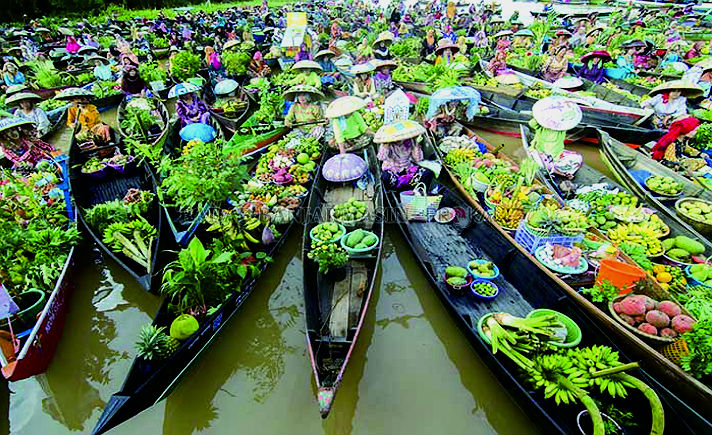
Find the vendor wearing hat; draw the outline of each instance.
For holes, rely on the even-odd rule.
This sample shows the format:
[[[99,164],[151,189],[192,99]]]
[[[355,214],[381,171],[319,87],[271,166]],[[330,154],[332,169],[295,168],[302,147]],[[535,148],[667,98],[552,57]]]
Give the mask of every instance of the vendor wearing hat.
[[[712,87],[712,58],[708,57],[689,68],[683,75],[682,79],[688,82],[698,84],[703,90],[703,95],[705,98],[709,98]],[[699,104],[704,107],[709,107],[709,99],[705,104],[701,103]]]
[[[556,39],[550,45],[548,49],[550,54],[555,55],[560,47],[564,47],[568,53],[570,49],[570,45],[569,41],[573,35],[569,31],[562,29],[557,31],[555,35]]]
[[[503,73],[507,70],[506,59],[506,52],[503,50],[498,50],[487,66],[485,71],[489,73],[494,77],[498,76],[498,75]]]
[[[578,77],[592,81],[599,84],[605,80],[605,70],[603,64],[611,60],[610,54],[605,50],[594,50],[582,56],[581,61],[583,64],[578,73]]]
[[[528,29],[522,29],[513,34],[513,39],[512,46],[516,49],[531,50],[533,43],[533,37],[534,35],[532,31]]]
[[[36,102],[42,99],[36,94],[28,92],[21,92],[11,95],[5,102],[10,106],[19,106],[13,113],[14,116],[27,120],[34,123],[39,136],[43,136],[49,132],[50,126],[50,122],[44,110],[35,106]]]
[[[442,63],[449,64],[454,62],[454,56],[459,50],[458,46],[452,42],[448,39],[441,39],[438,44],[438,48],[436,50],[436,54],[435,65],[438,65]]]
[[[532,108],[532,118],[527,125],[534,131],[534,136],[531,142],[531,146],[538,154],[540,159],[546,166],[548,172],[558,174],[571,179],[583,163],[583,156],[579,153],[565,149],[566,132],[575,127],[581,122],[582,116],[581,108],[573,101],[559,96],[553,96],[538,100]]]
[[[392,57],[389,52],[389,48],[392,43],[394,39],[394,34],[389,31],[384,31],[379,34],[373,45],[373,54],[375,59],[384,60],[390,60]]]
[[[4,64],[3,69],[3,81],[5,86],[9,86],[23,84],[25,83],[26,79],[23,73],[20,71],[15,63],[11,61],[9,61]]]
[[[688,111],[687,106],[687,97],[698,97],[702,95],[703,91],[701,87],[695,84],[681,80],[674,80],[660,85],[651,90],[649,94],[652,97],[640,103],[642,108],[650,108],[654,110],[654,114],[651,118],[653,125],[658,128],[668,128],[674,121],[687,115]]]
[[[26,164],[34,166],[41,161],[47,159],[51,159],[53,155],[57,150],[50,144],[41,140],[37,135],[36,131],[31,122],[14,118],[4,118],[3,121],[12,123],[13,127],[7,128],[0,132],[0,151],[5,157],[12,162],[14,167]]]
[[[267,64],[263,57],[262,52],[258,50],[255,53],[250,63],[249,70],[252,77],[257,77],[259,78],[268,76],[271,72],[271,68]]]
[[[148,92],[148,85],[144,79],[140,75],[137,68],[130,65],[125,68],[124,73],[121,79],[121,90],[129,98],[136,96],[146,95]]]
[[[314,57],[314,60],[320,65],[324,73],[333,73],[338,72],[332,60],[335,55],[333,51],[329,49],[319,51]]]
[[[337,147],[341,153],[358,150],[370,145],[372,133],[365,122],[360,112],[366,105],[366,101],[360,98],[352,96],[345,96],[337,99],[331,102],[327,108],[325,114],[327,118],[331,119],[331,124],[334,140],[329,144]]]
[[[417,164],[424,160],[422,147],[418,143],[418,136],[425,134],[425,129],[414,121],[405,120],[382,126],[376,134],[374,141],[380,143],[377,157],[382,163],[382,180],[386,189],[398,191],[413,189],[420,183],[428,184],[434,173]],[[393,129],[399,131],[401,136],[390,136],[386,134]]]
[[[291,85],[296,85],[300,84],[312,86],[318,89],[321,89],[321,81],[320,74],[322,70],[321,66],[316,62],[309,60],[303,60],[292,64],[291,71],[298,73],[289,83]]]
[[[554,54],[548,54],[541,68],[541,74],[543,79],[550,82],[553,82],[565,76],[568,68],[568,60],[566,56],[568,46],[564,45],[557,48]]]
[[[94,141],[100,143],[109,143],[111,139],[110,127],[101,121],[99,112],[95,106],[89,103],[89,98],[93,97],[90,91],[82,90],[78,88],[69,88],[55,98],[60,99],[69,100],[73,105],[68,108],[67,113],[67,126],[71,128],[75,128],[79,125],[79,130],[75,135],[76,139],[80,142]]]
[[[373,78],[376,92],[380,95],[385,96],[394,88],[391,75],[391,71],[397,67],[397,64],[391,60],[380,61],[375,59],[373,62],[376,69],[376,72]]]
[[[501,30],[494,35],[494,39],[496,42],[495,49],[496,51],[503,50],[507,50],[511,47],[511,42],[509,38],[513,33],[509,30]]]
[[[640,41],[628,41],[622,44],[621,43],[621,48],[626,51],[617,57],[616,61],[617,67],[625,71],[626,77],[637,75],[638,70],[635,64],[635,59],[638,52],[639,45],[636,43]]]
[[[430,26],[426,28],[426,34],[424,38],[423,37],[421,52],[421,57],[425,58],[432,54],[434,56],[437,46],[437,41],[435,37],[435,31],[433,27]]]
[[[312,86],[304,85],[296,85],[287,90],[284,94],[285,100],[293,100],[294,102],[291,106],[288,113],[285,118],[285,125],[290,128],[296,124],[296,127],[301,133],[310,135],[319,138],[323,135],[324,131],[323,127],[316,124],[321,122],[324,118],[321,107],[317,102],[323,95],[319,90]]]
[[[108,60],[106,58],[99,56],[93,56],[88,59],[88,61],[94,64],[93,72],[94,76],[97,80],[106,81],[113,80],[113,72],[108,64]]]
[[[375,87],[375,83],[371,75],[375,68],[372,63],[364,63],[352,67],[350,72],[355,75],[352,88],[352,94],[357,97],[364,99],[368,102],[376,96],[377,92]]]

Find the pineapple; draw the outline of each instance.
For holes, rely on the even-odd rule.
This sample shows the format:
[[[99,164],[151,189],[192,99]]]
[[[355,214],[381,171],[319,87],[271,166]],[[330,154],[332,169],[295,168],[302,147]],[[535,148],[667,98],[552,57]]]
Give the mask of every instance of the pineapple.
[[[156,327],[152,325],[146,325],[141,330],[139,340],[136,344],[136,348],[138,352],[138,356],[148,361],[156,361],[164,359],[170,356],[178,347],[180,343],[165,333],[165,327]]]

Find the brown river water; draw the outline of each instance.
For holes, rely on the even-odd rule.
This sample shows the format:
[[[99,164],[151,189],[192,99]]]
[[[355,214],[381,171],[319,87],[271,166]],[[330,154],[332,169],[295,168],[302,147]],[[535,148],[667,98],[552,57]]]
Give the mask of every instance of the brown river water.
[[[304,335],[300,230],[293,234],[273,265],[261,279],[256,291],[191,369],[168,398],[108,432],[114,434],[223,434],[254,433],[277,434],[295,433],[354,434],[535,434],[540,431],[475,353],[427,281],[397,228],[388,228],[384,243],[382,267],[364,328],[329,419],[320,419]],[[159,298],[142,291],[122,269],[103,259],[97,250],[88,243],[78,251],[75,290],[61,343],[46,374],[11,384],[8,392],[0,396],[0,412],[7,412],[7,419],[0,418],[0,433],[31,435],[90,433],[111,394],[118,391],[135,353],[133,346],[141,326],[150,322],[159,305]],[[52,141],[58,145],[69,143],[66,130]],[[514,148],[518,139],[499,137],[510,147]],[[102,115],[108,123],[115,118],[115,110]]]

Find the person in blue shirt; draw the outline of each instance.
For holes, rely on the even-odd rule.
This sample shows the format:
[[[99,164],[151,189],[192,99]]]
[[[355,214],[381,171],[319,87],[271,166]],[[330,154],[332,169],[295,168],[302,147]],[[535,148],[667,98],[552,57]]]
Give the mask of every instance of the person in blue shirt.
[[[4,64],[3,70],[3,75],[2,75],[5,86],[10,86],[14,85],[23,84],[27,81],[24,75],[18,68],[14,62],[9,61]]]

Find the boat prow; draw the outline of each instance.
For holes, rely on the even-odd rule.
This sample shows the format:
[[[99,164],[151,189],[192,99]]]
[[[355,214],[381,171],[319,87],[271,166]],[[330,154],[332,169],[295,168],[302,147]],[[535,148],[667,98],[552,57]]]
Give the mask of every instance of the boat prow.
[[[93,435],[97,435],[102,434],[130,418],[134,414],[130,414],[126,417],[124,417],[128,402],[132,396],[114,394],[110,398],[100,418],[92,432]]]
[[[320,387],[318,390],[318,394],[317,398],[320,412],[322,419],[327,418],[331,410],[336,391],[336,389],[331,387]]]

